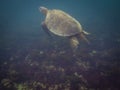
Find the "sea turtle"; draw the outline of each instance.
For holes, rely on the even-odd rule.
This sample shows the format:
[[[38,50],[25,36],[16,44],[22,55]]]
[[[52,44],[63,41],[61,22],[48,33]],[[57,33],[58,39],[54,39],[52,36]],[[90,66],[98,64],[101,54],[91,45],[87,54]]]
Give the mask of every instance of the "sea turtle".
[[[88,33],[82,29],[82,27],[80,23],[74,18],[68,14],[61,10],[55,9],[50,10],[45,7],[41,7],[39,8],[42,13],[47,17],[45,19],[42,23],[42,27],[45,31],[46,29],[49,35],[49,31],[50,31],[56,35],[64,37],[68,37],[70,39],[70,43],[72,48],[75,49],[78,47],[79,43],[78,39],[77,38],[79,37],[89,43],[89,42],[85,36],[86,35],[90,33]]]

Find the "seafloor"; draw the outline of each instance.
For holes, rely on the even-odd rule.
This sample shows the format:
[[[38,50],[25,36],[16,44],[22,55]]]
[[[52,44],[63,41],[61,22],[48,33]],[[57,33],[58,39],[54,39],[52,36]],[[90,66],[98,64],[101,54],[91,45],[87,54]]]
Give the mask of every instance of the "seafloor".
[[[34,39],[33,41],[31,40],[22,41],[18,43],[18,40],[11,42],[5,46],[1,47],[1,51],[0,56],[1,59],[0,64],[0,90],[120,90],[120,58],[120,40],[112,39],[107,40],[90,38],[90,43],[88,46],[85,42],[80,42],[80,45],[78,49],[74,52],[70,49],[69,44],[66,40],[51,40],[47,38],[48,39],[41,39],[41,41]]]

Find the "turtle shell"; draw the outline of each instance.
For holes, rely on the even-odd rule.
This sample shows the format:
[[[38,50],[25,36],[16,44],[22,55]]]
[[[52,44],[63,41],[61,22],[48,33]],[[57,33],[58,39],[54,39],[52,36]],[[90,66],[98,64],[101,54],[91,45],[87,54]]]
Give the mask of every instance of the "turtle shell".
[[[46,16],[45,23],[48,29],[53,33],[60,36],[72,36],[80,33],[81,31],[82,33],[82,28],[79,22],[75,19],[66,13],[60,10],[54,10],[56,9],[52,10],[49,10]]]

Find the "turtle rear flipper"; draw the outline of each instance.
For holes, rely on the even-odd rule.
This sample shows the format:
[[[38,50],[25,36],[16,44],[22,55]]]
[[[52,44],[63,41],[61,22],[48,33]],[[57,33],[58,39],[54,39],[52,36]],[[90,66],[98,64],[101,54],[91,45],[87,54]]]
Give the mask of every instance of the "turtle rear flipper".
[[[77,38],[75,37],[70,37],[70,44],[72,48],[74,51],[78,48],[79,42]]]
[[[83,34],[87,35],[91,34],[83,30],[83,32],[82,30]]]
[[[87,42],[89,45],[90,43],[88,39],[87,39],[83,33],[80,33],[80,38]]]

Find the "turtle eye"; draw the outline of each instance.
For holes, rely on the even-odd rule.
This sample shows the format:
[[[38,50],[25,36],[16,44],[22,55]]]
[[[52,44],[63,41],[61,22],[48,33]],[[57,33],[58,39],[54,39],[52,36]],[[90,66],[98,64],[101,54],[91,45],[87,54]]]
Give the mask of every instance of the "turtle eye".
[[[43,8],[41,7],[39,7],[40,12],[42,12]]]

